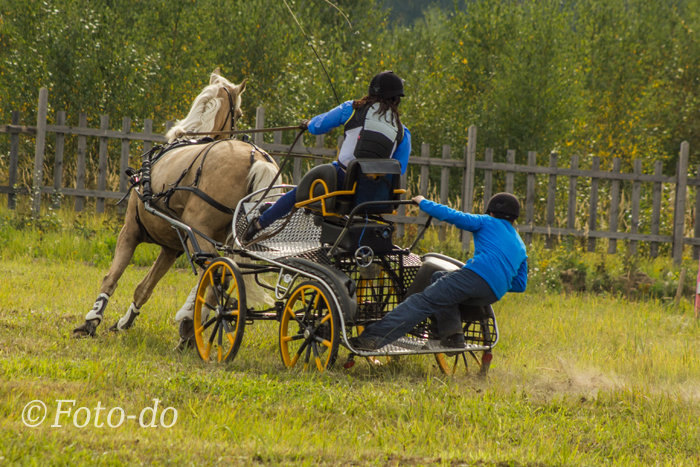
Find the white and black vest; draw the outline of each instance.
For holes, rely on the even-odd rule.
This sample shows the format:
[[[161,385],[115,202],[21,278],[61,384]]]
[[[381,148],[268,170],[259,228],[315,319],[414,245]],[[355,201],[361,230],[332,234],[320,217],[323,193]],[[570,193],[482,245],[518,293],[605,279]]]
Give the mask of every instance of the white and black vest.
[[[403,137],[403,126],[391,121],[391,111],[386,112],[382,117],[378,112],[380,104],[376,103],[355,110],[344,126],[344,141],[340,149],[338,160],[345,168],[354,158],[390,158],[400,143]]]

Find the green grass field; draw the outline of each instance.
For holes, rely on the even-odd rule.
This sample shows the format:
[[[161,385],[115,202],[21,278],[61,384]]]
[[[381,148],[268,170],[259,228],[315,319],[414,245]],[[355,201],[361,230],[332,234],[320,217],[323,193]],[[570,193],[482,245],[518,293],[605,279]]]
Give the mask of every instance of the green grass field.
[[[47,237],[37,246],[31,233],[24,235],[26,242],[6,232],[0,246],[0,464],[186,464],[507,465],[700,465],[700,326],[686,300],[676,309],[664,301],[631,302],[606,295],[569,295],[534,292],[509,295],[495,307],[501,334],[489,375],[485,380],[471,374],[452,378],[440,374],[431,356],[405,357],[378,368],[361,359],[351,370],[342,369],[342,353],[334,369],[324,374],[284,369],[279,354],[275,321],[246,326],[245,339],[236,359],[227,366],[203,364],[194,351],[176,352],[177,331],[173,317],[197,279],[183,267],[168,273],[143,309],[134,329],[116,336],[106,330],[128,307],[134,287],[147,271],[142,265],[129,267],[111,301],[97,339],[73,340],[69,334],[93,304],[109,260],[59,259],[37,259],[31,248],[79,250],[82,241],[76,236],[71,246]],[[26,406],[37,399],[47,405],[47,417],[37,428],[24,425],[23,413],[35,420],[41,413]],[[146,407],[153,407],[158,398],[155,423],[173,426],[140,427],[138,417]]]

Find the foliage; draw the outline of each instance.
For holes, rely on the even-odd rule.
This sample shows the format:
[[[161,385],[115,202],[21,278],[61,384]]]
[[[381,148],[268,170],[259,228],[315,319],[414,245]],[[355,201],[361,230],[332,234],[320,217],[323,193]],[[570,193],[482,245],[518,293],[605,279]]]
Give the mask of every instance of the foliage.
[[[156,120],[159,124],[182,117],[216,65],[233,80],[250,79],[244,106],[250,119],[258,105],[266,106],[272,124],[287,124],[325,110],[338,103],[313,49],[328,71],[340,101],[364,95],[368,79],[380,69],[393,69],[406,78],[407,94],[402,109],[416,142],[439,142],[459,146],[466,143],[466,127],[475,123],[480,129],[479,143],[488,147],[516,149],[519,159],[528,151],[597,154],[605,160],[618,155],[628,163],[634,158],[665,159],[667,171],[672,167],[681,140],[691,141],[692,165],[699,162],[700,90],[700,0],[649,2],[645,0],[594,0],[521,2],[512,0],[441,1],[437,3],[335,0],[343,15],[327,1],[288,2],[304,30],[304,35],[283,2],[260,0],[224,2],[218,0],[182,1],[31,1],[5,0],[0,7],[0,116],[8,122],[10,110],[20,110],[31,120],[38,86],[48,86],[52,110],[67,110],[70,120],[85,111],[93,121],[98,114]],[[423,16],[407,21],[396,19],[403,14],[413,19],[419,10]]]

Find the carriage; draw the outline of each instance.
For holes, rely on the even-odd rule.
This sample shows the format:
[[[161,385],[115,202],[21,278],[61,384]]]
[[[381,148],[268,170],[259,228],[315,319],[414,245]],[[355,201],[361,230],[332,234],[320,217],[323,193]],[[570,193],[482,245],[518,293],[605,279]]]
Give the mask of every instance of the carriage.
[[[136,289],[127,312],[109,329],[116,332],[130,329],[156,285],[182,252],[186,253],[195,273],[202,268],[200,278],[183,308],[186,318],[180,321],[181,344],[193,344],[202,360],[224,362],[235,359],[246,327],[260,320],[279,321],[279,350],[285,367],[310,366],[322,372],[334,364],[341,349],[347,349],[346,367],[352,366],[356,355],[376,362],[403,355],[432,354],[445,374],[467,368],[467,356],[473,356],[482,375],[487,372],[499,334],[493,308],[466,303],[460,306],[466,347],[456,352],[439,346],[434,323],[428,319],[391,344],[369,353],[352,347],[350,338],[362,332],[365,326],[380,319],[410,295],[426,288],[434,272],[461,268],[462,262],[433,252],[419,257],[411,251],[431,221],[430,217],[408,249],[393,244],[394,224],[385,216],[409,201],[401,201],[400,164],[394,160],[355,160],[348,166],[343,186],[338,186],[337,172],[329,164],[310,169],[296,188],[296,210],[269,226],[249,243],[241,241],[250,221],[292,186],[274,184],[282,171],[267,153],[245,139],[234,139],[236,120],[242,115],[240,104],[246,81],[236,86],[215,71],[211,74],[209,85],[197,96],[187,117],[167,132],[169,143],[144,153],[140,170],[127,170],[136,196],[130,196],[111,267],[103,279],[98,297],[82,324],[73,330],[73,337],[95,336],[108,303],[138,244],[148,242],[161,246],[160,254]],[[270,306],[248,306],[261,289],[275,297]],[[217,135],[203,140],[185,140],[184,135]]]
[[[472,306],[468,302],[460,306],[466,345],[462,352],[440,347],[432,319],[422,322],[400,339],[375,351],[364,351],[352,348],[350,338],[361,333],[366,325],[381,318],[409,295],[423,290],[430,283],[432,272],[458,269],[464,265],[455,259],[433,252],[418,257],[412,250],[432,219],[427,220],[413,244],[406,249],[393,243],[395,225],[385,217],[400,205],[410,203],[399,198],[406,191],[398,188],[400,165],[396,160],[357,159],[348,166],[344,186],[337,186],[336,170],[329,165],[317,166],[306,174],[297,187],[295,211],[276,221],[247,244],[242,239],[249,222],[293,185],[278,185],[255,191],[242,199],[235,209],[230,237],[226,244],[215,244],[222,257],[195,251],[190,260],[204,268],[197,288],[193,319],[180,325],[181,338],[191,340],[202,359],[222,362],[234,359],[242,341],[245,328],[259,320],[279,321],[279,350],[285,367],[304,366],[323,371],[335,363],[341,348],[347,349],[346,369],[354,364],[356,355],[375,363],[401,355],[433,354],[440,370],[448,374],[467,370],[468,356],[473,358],[482,376],[487,373],[498,336],[496,319],[491,306]],[[274,294],[274,306],[256,310],[246,304],[245,275],[254,277],[256,285]],[[174,222],[191,240],[195,237],[188,227]]]

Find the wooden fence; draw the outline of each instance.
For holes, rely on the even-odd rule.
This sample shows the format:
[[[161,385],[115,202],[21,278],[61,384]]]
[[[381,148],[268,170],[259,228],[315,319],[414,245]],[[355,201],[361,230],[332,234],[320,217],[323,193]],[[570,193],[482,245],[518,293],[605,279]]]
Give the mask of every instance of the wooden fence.
[[[431,145],[414,142],[408,172],[403,178],[404,185],[409,181],[413,191],[469,212],[480,206],[496,191],[514,192],[525,202],[517,227],[528,243],[535,234],[545,236],[548,247],[561,237],[580,237],[593,252],[599,239],[608,239],[608,254],[618,251],[618,241],[627,241],[629,253],[636,254],[639,242],[647,242],[650,256],[658,256],[659,245],[668,244],[675,263],[681,262],[684,246],[692,246],[696,257],[700,248],[700,219],[695,214],[700,208],[700,196],[696,195],[700,182],[700,167],[693,178],[689,173],[689,146],[686,141],[681,144],[675,176],[663,175],[661,161],[654,163],[653,173],[642,173],[642,160],[634,160],[631,173],[622,172],[620,158],[613,159],[611,170],[602,170],[600,157],[571,157],[563,167],[557,153],[549,154],[547,165],[538,165],[536,152],[528,152],[526,159],[517,164],[515,150],[496,156],[491,148],[483,150],[483,159],[477,159],[477,129],[472,125],[468,130],[467,146],[456,151],[448,145],[441,145],[439,157],[432,157]],[[67,125],[65,112],[57,111],[53,124],[48,123],[48,92],[43,87],[39,94],[36,126],[20,125],[20,112],[13,112],[11,124],[0,125],[0,134],[9,135],[9,163],[0,165],[6,167],[6,180],[0,180],[0,193],[8,194],[8,208],[15,209],[17,195],[32,195],[32,214],[39,215],[42,195],[52,195],[56,205],[61,197],[73,197],[75,211],[84,210],[86,198],[94,198],[97,212],[104,212],[106,199],[116,200],[124,196],[128,181],[124,173],[131,159],[133,166],[139,166],[139,154],[166,140],[162,134],[153,133],[153,122],[145,119],[142,132],[133,131],[130,118],[123,118],[120,131],[111,129],[109,116],[101,115],[99,128],[88,128],[86,114],[80,114],[77,127]],[[310,147],[298,142],[293,149],[292,182],[297,184],[308,165],[335,158],[336,149],[328,147],[326,136],[317,136]],[[256,144],[278,158],[290,150],[289,136],[275,131],[271,136],[256,132],[252,138]],[[72,138],[76,153],[73,180],[64,180],[67,138]],[[18,185],[18,166],[33,159],[32,183],[30,187]],[[400,235],[407,224],[423,223],[424,218],[406,215],[403,205],[392,219],[398,223]],[[20,137],[34,138],[34,154],[20,150]],[[265,128],[264,108],[257,108],[255,128]],[[88,160],[98,170],[91,183],[87,182],[86,169]],[[46,152],[48,135],[53,135],[52,166]],[[462,232],[463,249],[468,250],[471,238],[469,233]],[[109,141],[119,143],[119,156],[109,151]],[[89,151],[88,140],[98,149]],[[141,142],[138,152],[133,150],[136,142]],[[330,145],[336,146],[343,140],[339,138]]]

